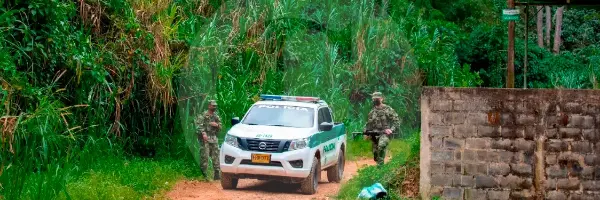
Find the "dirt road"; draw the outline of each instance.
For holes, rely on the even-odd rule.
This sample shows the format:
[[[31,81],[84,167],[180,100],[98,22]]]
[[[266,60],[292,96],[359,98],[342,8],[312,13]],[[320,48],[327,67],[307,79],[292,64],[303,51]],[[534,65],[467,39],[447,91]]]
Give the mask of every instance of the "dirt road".
[[[279,182],[245,179],[239,180],[238,187],[236,190],[223,190],[219,181],[210,182],[188,181],[183,181],[179,182],[174,186],[173,190],[167,193],[167,197],[171,199],[178,200],[242,200],[246,199],[253,200],[280,199],[285,200],[315,199],[319,200],[326,199],[330,199],[338,193],[341,183],[328,183],[327,178],[326,171],[322,171],[317,194],[313,195],[305,195],[300,193],[299,189],[299,185],[289,184],[284,184]],[[345,166],[343,183],[347,181],[356,174],[359,169],[367,165],[376,165],[372,159],[363,159],[358,161],[347,161]]]

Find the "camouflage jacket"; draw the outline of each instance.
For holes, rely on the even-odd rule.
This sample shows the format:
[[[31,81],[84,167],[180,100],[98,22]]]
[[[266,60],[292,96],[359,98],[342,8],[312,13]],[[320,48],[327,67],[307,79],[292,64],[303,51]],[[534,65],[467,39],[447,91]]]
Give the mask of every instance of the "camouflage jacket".
[[[212,114],[211,116],[207,110],[203,114],[198,116],[195,120],[196,130],[197,134],[200,139],[202,138],[202,132],[206,132],[208,138],[208,142],[211,143],[216,143],[217,141],[217,135],[221,129],[222,124],[220,118],[216,112]],[[215,122],[219,125],[218,127],[214,127],[210,125],[210,122]]]
[[[394,135],[396,134],[400,126],[400,120],[397,114],[394,109],[387,105],[382,104],[379,108],[375,107],[369,112],[368,116],[368,120],[366,126],[366,130],[382,132],[386,129],[391,129]]]

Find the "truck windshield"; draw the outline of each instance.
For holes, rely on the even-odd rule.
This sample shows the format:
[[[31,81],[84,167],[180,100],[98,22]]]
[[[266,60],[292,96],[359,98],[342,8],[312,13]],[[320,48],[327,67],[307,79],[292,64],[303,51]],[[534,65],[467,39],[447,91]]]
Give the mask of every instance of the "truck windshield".
[[[309,128],[313,127],[314,119],[314,109],[306,107],[293,106],[273,105],[254,105],[250,110],[245,118],[242,122],[243,124],[254,125],[283,126],[281,127]]]

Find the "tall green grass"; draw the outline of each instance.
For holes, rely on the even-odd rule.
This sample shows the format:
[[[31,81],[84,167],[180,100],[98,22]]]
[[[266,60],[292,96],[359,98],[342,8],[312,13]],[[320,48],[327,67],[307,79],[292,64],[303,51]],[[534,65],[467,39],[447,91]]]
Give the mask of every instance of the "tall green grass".
[[[0,8],[0,64],[1,102],[0,116],[17,117],[16,126],[8,132],[15,137],[10,151],[4,137],[0,150],[0,196],[7,199],[53,199],[60,196],[68,197],[72,194],[85,194],[85,190],[73,185],[101,180],[112,174],[122,174],[117,178],[126,178],[134,192],[147,196],[155,190],[157,182],[138,183],[152,179],[138,179],[123,177],[127,174],[144,174],[118,167],[100,172],[93,172],[120,160],[136,160],[135,157],[148,157],[157,159],[153,161],[135,161],[135,168],[142,169],[147,165],[149,173],[164,174],[158,180],[181,176],[189,171],[198,172],[189,151],[184,148],[185,140],[179,132],[180,122],[172,119],[177,115],[172,110],[174,73],[182,67],[187,55],[185,51],[170,52],[166,46],[174,41],[185,40],[187,33],[178,28],[191,29],[193,17],[184,24],[177,14],[185,6],[191,6],[178,1],[133,1],[121,0],[99,1],[56,1],[2,2]],[[92,181],[76,183],[83,176]],[[166,161],[174,161],[177,166],[172,166]],[[107,196],[111,190],[104,190]]]
[[[329,1],[322,3],[307,1],[253,1],[241,6],[234,2],[227,2],[223,12],[218,12],[207,19],[207,23],[201,27],[192,43],[189,58],[189,67],[181,72],[179,96],[192,98],[178,107],[191,107],[190,116],[194,116],[206,109],[206,98],[216,99],[220,106],[219,111],[225,123],[225,130],[230,127],[229,120],[235,116],[241,117],[260,94],[277,94],[307,96],[317,96],[327,101],[333,109],[335,120],[345,123],[349,132],[361,130],[371,107],[370,94],[375,91],[382,91],[387,97],[386,103],[392,106],[402,117],[406,130],[418,127],[418,98],[421,81],[417,60],[413,56],[409,38],[404,32],[411,24],[402,24],[389,17],[374,17],[373,12],[376,5],[369,1]],[[398,12],[407,12],[406,17],[411,16],[413,11],[397,6]]]

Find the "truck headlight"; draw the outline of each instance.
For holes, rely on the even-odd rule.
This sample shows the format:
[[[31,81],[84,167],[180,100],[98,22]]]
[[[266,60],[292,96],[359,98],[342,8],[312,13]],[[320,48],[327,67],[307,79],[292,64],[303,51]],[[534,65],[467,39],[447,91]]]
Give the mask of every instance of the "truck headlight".
[[[308,138],[303,138],[305,139],[292,140],[290,144],[289,151],[297,150],[305,148],[308,146],[309,140]]]
[[[225,143],[235,147],[237,148],[241,148],[240,147],[238,140],[238,137],[230,135],[231,134],[226,134],[225,139]]]

